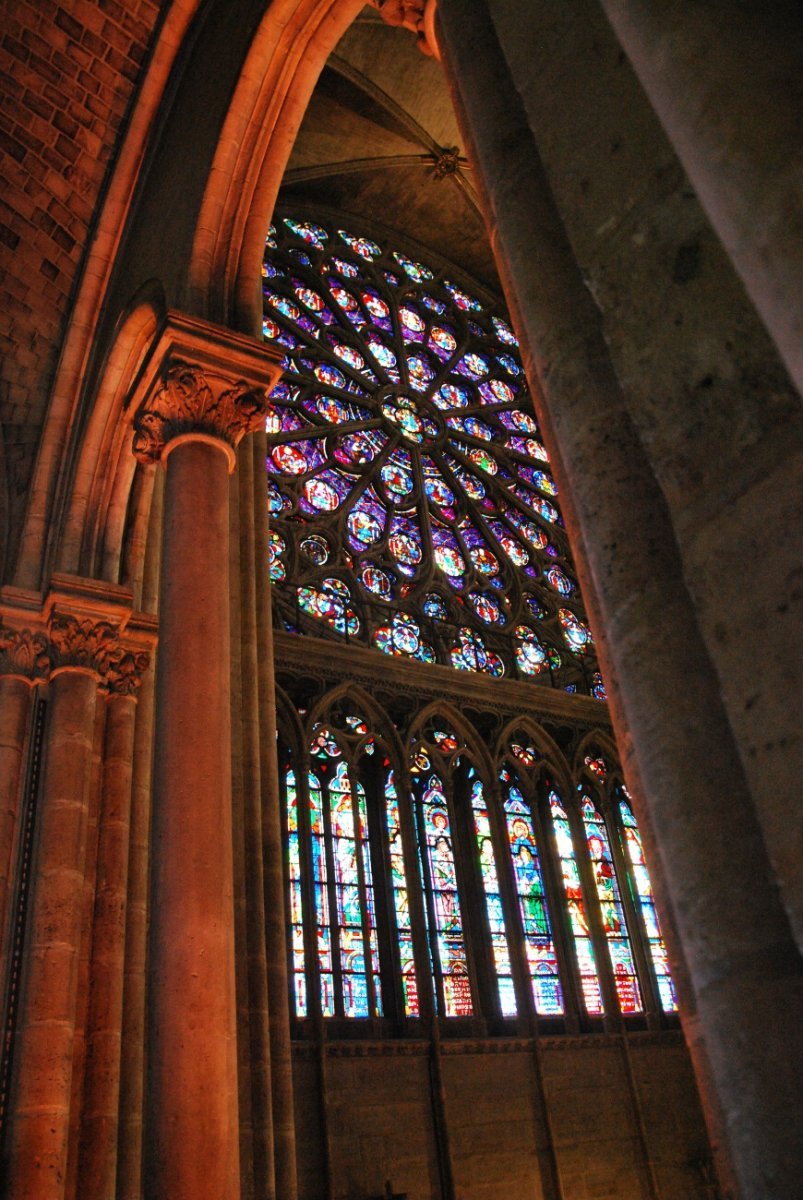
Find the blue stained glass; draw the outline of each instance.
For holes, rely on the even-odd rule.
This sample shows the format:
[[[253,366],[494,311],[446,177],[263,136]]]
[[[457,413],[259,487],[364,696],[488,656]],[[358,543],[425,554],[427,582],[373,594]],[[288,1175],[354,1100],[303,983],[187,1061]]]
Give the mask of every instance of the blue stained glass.
[[[588,850],[592,864],[605,934],[620,1007],[623,1014],[642,1012],[642,1003],[617,878],[604,819],[588,796],[584,795],[581,802],[582,814]]]
[[[434,773],[424,784],[419,802],[424,832],[424,844],[422,854],[426,866],[433,903],[438,970],[442,984],[444,1016],[467,1016],[472,1014],[473,1008],[455,866],[450,820],[443,786],[439,777]]]
[[[415,282],[425,282],[433,279],[433,272],[425,266],[410,259],[406,256],[397,252],[393,252],[393,257],[402,268],[407,276]]]
[[[383,537],[387,516],[384,508],[369,488],[358,500],[349,513],[347,519],[348,541],[355,550],[363,549],[379,541]]]
[[[504,805],[508,838],[515,877],[519,908],[525,940],[525,947],[536,1011],[545,1015],[560,1015],[565,1011],[557,958],[547,906],[537,841],[531,813],[518,786],[513,782],[508,772],[502,771],[503,782],[507,782]]]
[[[444,286],[451,295],[454,301],[461,310],[466,311],[482,311],[482,306],[478,300],[470,295],[448,280],[444,280]]]
[[[322,227],[311,222],[299,222],[285,217],[284,223],[292,232],[309,244],[319,249],[323,249],[324,245],[328,238],[328,233]]]
[[[396,930],[399,947],[405,1011],[408,1016],[416,1016],[419,1012],[418,989],[413,947],[412,928],[397,795],[393,772],[387,774],[385,789],[385,811],[389,848],[390,871],[393,894],[393,902],[396,920]]]
[[[351,235],[341,229],[337,232],[350,249],[365,259],[370,261],[376,258],[380,255],[381,251],[380,247],[368,239]]]
[[[549,791],[549,802],[554,835],[561,868],[564,891],[569,911],[570,925],[581,983],[582,994],[587,1012],[591,1015],[603,1015],[604,1009],[595,958],[569,820],[558,793],[554,789]]]
[[[661,1005],[665,1012],[676,1012],[678,1007],[675,989],[669,970],[666,947],[662,936],[651,883],[644,856],[642,840],[635,817],[627,800],[620,799],[619,806],[627,855],[630,861],[634,888],[644,927],[653,964]]]
[[[299,506],[302,511],[310,515],[335,511],[351,492],[352,484],[336,470],[327,469],[305,482]]]
[[[502,1014],[514,1016],[517,1010],[513,985],[511,964],[489,818],[482,784],[479,778],[475,778],[471,785],[471,802],[474,826],[491,941],[493,961],[498,983],[499,996]]]
[[[468,393],[465,388],[455,384],[449,383],[445,383],[440,387],[438,391],[433,397],[434,403],[443,410],[465,407],[469,402],[469,398]]]

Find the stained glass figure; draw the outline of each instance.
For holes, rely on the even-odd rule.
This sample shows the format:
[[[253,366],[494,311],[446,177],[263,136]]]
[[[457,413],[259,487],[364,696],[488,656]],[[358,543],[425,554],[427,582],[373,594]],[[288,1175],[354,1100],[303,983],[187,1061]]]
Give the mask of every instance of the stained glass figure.
[[[298,803],[295,772],[289,767],[285,773],[285,809],[286,813],[290,935],[292,967],[292,991],[296,1016],[305,1017],[307,1012],[307,1000],[303,913],[302,906],[301,859],[299,836]]]
[[[437,772],[430,773],[429,761],[424,751],[423,759],[413,760],[413,775],[426,772],[420,779],[415,798],[421,850],[421,863],[428,900],[428,921],[431,935],[430,944],[436,978],[441,981],[444,1016],[470,1016],[473,1011],[471,989],[457,880],[451,823],[443,784]]]
[[[444,627],[423,660],[498,676],[515,673],[540,683],[591,693],[596,665],[545,451],[526,388],[516,338],[505,318],[474,288],[378,239],[288,213],[267,241],[263,279],[265,337],[283,346],[286,378],[272,393],[269,416],[268,497],[273,532],[270,557],[276,623],[320,636],[344,635],[387,652],[393,643],[395,606],[413,620],[437,619]],[[451,592],[436,619],[432,597]],[[515,637],[523,622],[533,625],[531,640]],[[567,647],[558,657],[548,651],[557,644]]]
[[[569,819],[560,797],[555,790],[551,788],[548,797],[553,829],[568,910],[573,941],[580,977],[582,995],[587,1012],[591,1015],[603,1015],[604,1009],[598,973]]]
[[[540,1014],[551,1016],[560,1015],[565,1011],[558,964],[547,905],[538,848],[532,814],[515,777],[507,768],[503,768],[500,777],[503,787],[505,819],[516,884],[517,895],[525,942],[525,947],[536,1011]],[[513,750],[526,765],[535,758],[524,747],[514,745]]]
[[[675,989],[669,970],[666,948],[661,932],[650,879],[644,858],[642,839],[637,823],[625,791],[621,788],[619,807],[624,835],[624,841],[631,868],[634,889],[642,919],[652,961],[662,1008],[667,1013],[676,1012],[678,1007]]]
[[[642,1012],[642,1001],[628,932],[605,821],[589,796],[585,793],[581,798],[581,809],[588,851],[591,860],[602,916],[603,927],[608,947],[620,1008],[623,1014]]]
[[[496,975],[501,1012],[505,1016],[516,1016],[517,1009],[509,949],[488,812],[481,780],[475,776],[474,768],[469,769],[472,814],[491,943],[493,964]]]
[[[413,949],[412,926],[404,862],[398,801],[393,772],[388,771],[385,785],[385,808],[389,847],[391,881],[400,959],[405,1011],[408,1016],[417,1016],[419,1012],[418,988]]]

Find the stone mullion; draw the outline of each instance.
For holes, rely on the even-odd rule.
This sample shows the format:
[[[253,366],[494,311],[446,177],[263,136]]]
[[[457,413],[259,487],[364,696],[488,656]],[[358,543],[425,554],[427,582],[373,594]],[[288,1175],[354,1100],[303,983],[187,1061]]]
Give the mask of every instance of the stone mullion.
[[[604,1006],[603,1022],[607,1032],[618,1033],[623,1027],[622,1017],[611,959],[611,955],[603,924],[601,904],[589,854],[585,828],[576,793],[561,799],[568,818],[594,953]]]
[[[541,866],[545,900],[557,959],[564,1004],[564,1016],[567,1032],[577,1033],[586,1015],[581,993],[579,971],[570,924],[567,902],[555,840],[552,830],[548,802],[545,792],[548,786],[539,776],[528,780],[524,793],[531,815]]]
[[[537,1033],[538,1015],[535,1006],[526,949],[526,935],[520,910],[516,879],[511,855],[502,790],[497,776],[486,790],[486,801],[492,834],[494,853],[505,920],[505,928],[509,950],[520,1024],[526,1022],[531,1032]]]
[[[471,787],[467,777],[465,759],[453,764],[450,772],[441,774],[447,797],[447,807],[450,814],[458,896],[462,919],[464,945],[473,999],[473,1021],[481,1025],[480,1037],[486,1034],[489,1022],[497,1022],[501,1013],[490,925],[471,800]]]
[[[404,767],[400,766],[398,770],[394,768],[406,885],[411,918],[411,930],[420,1018],[428,1027],[436,1020],[437,1004],[427,928],[426,907],[428,903],[425,884],[422,896],[422,875],[416,813],[418,806],[413,799],[412,783]],[[426,866],[422,874],[426,878]]]

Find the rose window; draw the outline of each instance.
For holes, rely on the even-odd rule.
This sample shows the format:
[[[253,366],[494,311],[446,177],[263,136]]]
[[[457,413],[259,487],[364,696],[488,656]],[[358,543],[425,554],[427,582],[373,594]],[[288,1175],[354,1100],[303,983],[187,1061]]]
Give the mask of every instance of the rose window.
[[[284,351],[284,378],[272,393],[269,417],[268,496],[272,530],[268,556],[278,622],[289,631],[366,644],[383,653],[497,677],[525,678],[602,697],[604,693],[558,503],[558,491],[532,408],[515,335],[495,303],[447,270],[340,227],[287,216],[271,227],[263,266],[264,336]]]

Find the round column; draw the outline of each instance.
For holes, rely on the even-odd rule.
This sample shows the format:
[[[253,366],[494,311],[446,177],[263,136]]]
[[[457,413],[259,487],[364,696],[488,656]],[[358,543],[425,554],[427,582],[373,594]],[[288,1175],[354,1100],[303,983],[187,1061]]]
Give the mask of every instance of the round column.
[[[134,741],[137,699],[135,692],[148,661],[148,654],[126,655],[130,669],[113,672],[109,681],[111,689],[107,702],[91,964],[86,1063],[78,1170],[78,1191],[83,1200],[107,1200],[115,1194],[117,1162],[126,918]]]
[[[157,674],[151,881],[149,1075],[146,1128],[146,1191],[153,1200],[188,1200],[203,1195],[232,1200],[239,1197],[230,736],[228,510],[230,449],[222,442],[188,435],[167,445],[162,582],[160,596],[160,648]]]
[[[691,4],[684,0],[601,0],[602,6],[694,186],[698,196],[775,343],[799,391],[803,394],[803,206],[801,202],[800,175],[802,162],[800,77],[803,70],[803,24],[798,0],[750,0],[735,5],[731,0],[707,0]]]
[[[618,733],[623,742],[630,736],[643,792],[634,796],[654,833],[675,925],[682,941],[690,985],[681,997],[684,1018],[699,1028],[725,1120],[729,1149],[745,1197],[795,1194],[801,1176],[800,1079],[803,1074],[803,969],[776,887],[716,676],[701,638],[665,502],[629,417],[607,350],[600,315],[583,280],[552,197],[527,117],[484,0],[439,0],[439,38],[485,199],[486,211],[511,307],[526,346],[525,354],[573,536],[585,549],[578,565],[601,645]]]
[[[191,318],[171,313],[164,335],[164,350],[134,421],[133,453],[143,462],[161,461],[165,468],[152,820],[144,1193],[152,1200],[240,1199],[240,1178],[233,874],[230,682],[229,474],[237,465],[234,449],[242,437],[265,424],[266,386],[278,378],[278,366],[259,343]]]
[[[79,959],[81,944],[89,803],[92,772],[98,674],[87,666],[63,666],[51,676],[44,776],[26,952],[26,965],[14,1053],[15,1060],[5,1182],[14,1200],[63,1200],[66,1179]]]

